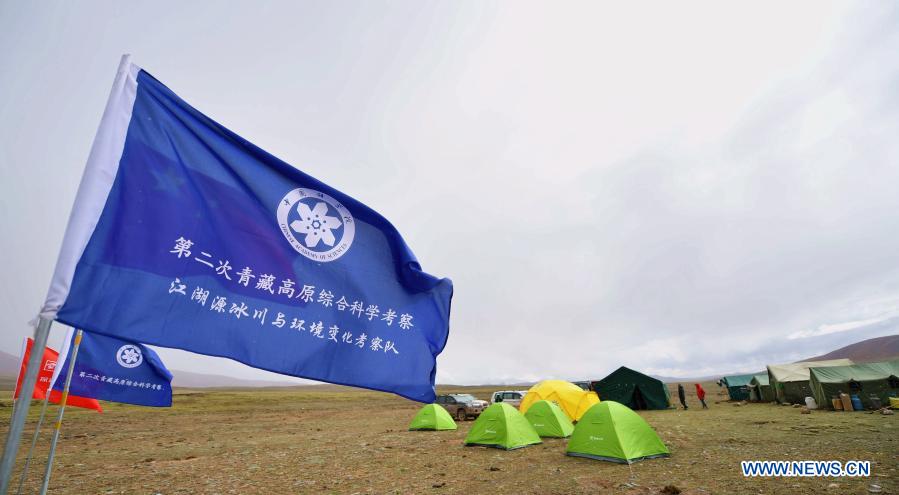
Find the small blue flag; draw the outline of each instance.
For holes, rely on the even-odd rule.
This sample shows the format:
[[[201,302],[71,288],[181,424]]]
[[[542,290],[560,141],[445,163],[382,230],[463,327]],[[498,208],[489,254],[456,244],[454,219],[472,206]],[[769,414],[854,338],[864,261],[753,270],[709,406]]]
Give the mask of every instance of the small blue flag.
[[[450,280],[426,274],[394,226],[370,207],[283,162],[205,116],[124,57],[82,178],[42,316],[99,334],[237,360],[254,367],[288,375],[390,392],[418,401],[433,402],[436,358],[446,345],[453,288]]]
[[[116,338],[94,334],[84,331],[77,353],[70,388],[70,395],[114,402],[157,407],[170,407],[172,403],[171,373],[166,368],[154,350],[141,344],[124,341]],[[53,390],[63,390],[75,340],[76,332],[71,331],[61,355],[63,362],[61,366],[57,366],[53,378]]]

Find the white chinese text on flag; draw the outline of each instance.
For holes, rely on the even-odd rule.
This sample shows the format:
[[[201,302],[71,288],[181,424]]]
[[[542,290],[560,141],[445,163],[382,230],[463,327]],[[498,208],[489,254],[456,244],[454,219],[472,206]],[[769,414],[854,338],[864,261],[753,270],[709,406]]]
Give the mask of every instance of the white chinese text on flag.
[[[448,334],[452,282],[426,274],[394,226],[368,206],[288,165],[203,115],[126,57],[122,62],[84,174],[42,315],[88,331],[128,340],[234,359],[254,367],[289,375],[391,392],[426,403],[433,400],[437,356],[444,348]]]
[[[75,361],[70,386],[70,393],[79,396],[114,402],[156,407],[170,407],[172,403],[172,375],[154,350],[144,345],[84,331]],[[61,354],[63,365],[57,367],[52,378],[52,390],[64,391],[65,379],[73,352],[75,337],[75,332],[71,330]]]

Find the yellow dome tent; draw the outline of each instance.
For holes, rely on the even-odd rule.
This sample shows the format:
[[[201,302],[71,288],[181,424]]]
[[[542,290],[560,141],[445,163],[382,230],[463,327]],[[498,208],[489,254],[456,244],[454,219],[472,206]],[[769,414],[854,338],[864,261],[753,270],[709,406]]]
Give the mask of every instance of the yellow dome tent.
[[[519,409],[521,413],[525,413],[537,401],[544,400],[555,402],[572,421],[577,421],[591,406],[600,402],[595,392],[586,391],[569,382],[560,380],[546,380],[538,383],[529,390],[521,402]]]

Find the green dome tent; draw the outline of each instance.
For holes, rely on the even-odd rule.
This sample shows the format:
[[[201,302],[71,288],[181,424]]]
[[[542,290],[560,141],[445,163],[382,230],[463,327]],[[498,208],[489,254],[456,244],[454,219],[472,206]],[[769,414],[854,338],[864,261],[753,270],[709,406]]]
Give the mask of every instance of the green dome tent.
[[[670,405],[670,397],[668,388],[662,381],[626,367],[622,366],[601,380],[592,382],[593,389],[598,395],[601,401],[611,400],[625,405],[635,410],[647,410],[668,409]]]
[[[428,404],[421,408],[415,416],[409,426],[409,430],[456,430],[457,426],[453,419],[444,408],[436,404]]]
[[[494,404],[485,409],[473,424],[465,440],[465,446],[487,446],[510,450],[520,448],[528,445],[543,443],[537,433],[525,417],[514,407],[504,402]]]
[[[603,401],[589,409],[577,424],[569,441],[566,453],[568,455],[628,464],[646,459],[669,456],[669,451],[653,429],[636,413],[628,407],[613,401]]]
[[[540,437],[547,437],[564,438],[570,436],[575,427],[567,416],[557,404],[546,400],[542,400],[532,404],[525,414],[525,417]]]

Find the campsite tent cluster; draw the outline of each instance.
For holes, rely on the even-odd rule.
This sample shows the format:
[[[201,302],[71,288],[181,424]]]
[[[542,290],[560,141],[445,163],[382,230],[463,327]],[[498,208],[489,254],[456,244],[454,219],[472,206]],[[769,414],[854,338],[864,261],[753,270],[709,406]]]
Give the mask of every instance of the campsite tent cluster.
[[[899,396],[899,360],[873,363],[857,364],[848,359],[837,359],[833,360],[811,361],[773,365],[768,365],[766,371],[752,374],[725,376],[719,382],[726,387],[731,400],[747,400],[763,402],[796,403],[805,403],[806,397],[813,397],[818,407],[831,408],[833,399],[844,393],[858,396],[865,408],[872,408],[876,403],[889,404],[889,398]]]
[[[495,403],[484,410],[469,430],[464,443],[468,446],[484,446],[510,450],[542,443],[541,438],[569,438],[566,455],[625,463],[670,455],[667,448],[652,428],[633,410],[650,409],[669,409],[670,397],[667,386],[660,380],[622,366],[601,380],[584,383],[587,390],[568,382],[553,380],[540,382],[529,390],[518,409],[504,402]],[[843,392],[858,395],[865,407],[872,407],[878,403],[887,404],[899,394],[899,360],[878,363],[856,364],[847,359],[812,361],[768,366],[765,372],[726,376],[719,383],[726,387],[731,400],[774,401],[785,403],[803,403],[806,397],[813,397],[820,407],[832,407],[831,398]],[[440,405],[430,404],[423,407],[412,420],[409,430],[455,430],[457,426],[450,414]]]
[[[652,428],[633,410],[614,401],[600,401],[595,393],[583,390],[567,381],[550,380],[539,383],[530,389],[518,410],[505,402],[494,403],[482,412],[469,431],[464,442],[465,446],[483,446],[510,450],[542,443],[541,437],[569,438],[566,455],[630,464],[643,459],[669,456],[669,451]],[[457,427],[448,412],[439,405],[430,404],[423,407],[412,420],[409,430],[453,430]]]

